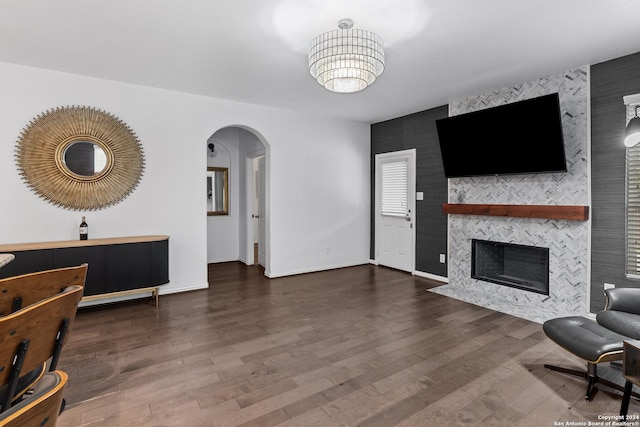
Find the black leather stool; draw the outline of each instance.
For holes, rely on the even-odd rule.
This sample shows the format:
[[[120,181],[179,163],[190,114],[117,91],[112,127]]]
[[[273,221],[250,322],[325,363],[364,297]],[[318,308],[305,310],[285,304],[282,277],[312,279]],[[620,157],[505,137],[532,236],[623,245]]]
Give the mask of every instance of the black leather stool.
[[[623,341],[629,338],[612,331],[587,318],[578,316],[569,316],[546,321],[543,325],[543,331],[549,338],[561,347],[587,362],[587,371],[581,371],[545,364],[545,368],[567,374],[584,378],[588,380],[588,384],[585,398],[590,401],[597,391],[596,383],[600,383],[624,393],[624,387],[597,376],[597,364],[611,361],[622,360],[623,352]],[[634,393],[635,398],[640,396]]]

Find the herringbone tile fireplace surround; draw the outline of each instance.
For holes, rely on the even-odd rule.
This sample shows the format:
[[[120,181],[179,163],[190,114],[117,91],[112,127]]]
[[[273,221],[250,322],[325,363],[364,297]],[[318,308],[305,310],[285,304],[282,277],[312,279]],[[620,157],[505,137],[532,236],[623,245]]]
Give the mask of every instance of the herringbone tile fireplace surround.
[[[465,215],[449,215],[448,226],[448,284],[432,291],[537,322],[563,315],[584,315],[587,311],[589,221],[583,221]],[[451,103],[448,110],[451,116],[553,93],[559,92],[568,173],[563,173],[457,178],[449,180],[449,203],[470,204],[555,205],[589,205],[588,134],[588,67],[583,67],[500,90]],[[479,239],[549,248],[549,295],[543,295],[471,278],[471,239]],[[522,132],[535,124],[535,117],[521,117]],[[513,136],[513,143],[518,145],[518,134]]]

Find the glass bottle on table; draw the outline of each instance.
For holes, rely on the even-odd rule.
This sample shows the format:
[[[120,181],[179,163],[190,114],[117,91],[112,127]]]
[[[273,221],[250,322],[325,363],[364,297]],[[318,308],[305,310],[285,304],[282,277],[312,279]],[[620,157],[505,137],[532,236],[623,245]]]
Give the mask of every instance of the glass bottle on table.
[[[88,223],[87,225],[85,216],[83,216],[79,228],[80,240],[87,240],[88,238]]]

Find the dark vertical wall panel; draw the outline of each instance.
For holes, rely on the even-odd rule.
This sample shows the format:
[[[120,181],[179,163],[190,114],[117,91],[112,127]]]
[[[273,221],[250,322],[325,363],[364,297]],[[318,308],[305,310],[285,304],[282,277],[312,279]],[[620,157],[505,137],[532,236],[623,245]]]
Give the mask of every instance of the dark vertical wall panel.
[[[626,116],[623,96],[640,93],[640,53],[638,53],[591,66],[591,117],[592,207],[591,211],[592,225],[591,262],[591,311],[601,310],[604,306],[604,283],[612,283],[619,287],[640,287],[640,281],[625,278],[625,148],[623,144]]]
[[[424,200],[416,202],[416,258],[415,263],[417,271],[447,277],[447,265],[439,262],[439,254],[446,254],[447,236],[447,216],[442,213],[442,204],[447,202],[447,180],[444,175],[435,123],[436,120],[448,116],[448,106],[442,106],[436,108],[372,125],[371,130],[371,198],[372,202],[371,217],[371,259],[375,259],[375,205],[375,155],[383,153],[415,148],[417,157],[416,162],[416,191],[424,193]]]

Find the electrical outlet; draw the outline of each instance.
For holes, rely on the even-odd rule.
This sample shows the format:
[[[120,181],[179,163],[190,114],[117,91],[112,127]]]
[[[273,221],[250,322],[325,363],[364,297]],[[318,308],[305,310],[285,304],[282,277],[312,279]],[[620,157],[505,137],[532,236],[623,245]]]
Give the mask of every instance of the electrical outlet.
[[[439,259],[440,263],[445,263],[446,261],[446,255],[444,254],[440,254],[440,255]]]
[[[615,288],[615,284],[608,283],[604,283],[604,290]]]

